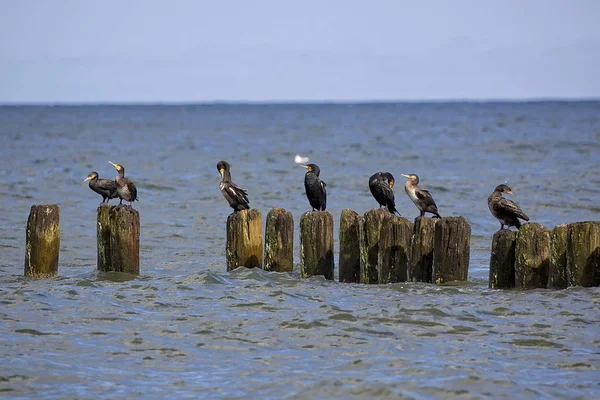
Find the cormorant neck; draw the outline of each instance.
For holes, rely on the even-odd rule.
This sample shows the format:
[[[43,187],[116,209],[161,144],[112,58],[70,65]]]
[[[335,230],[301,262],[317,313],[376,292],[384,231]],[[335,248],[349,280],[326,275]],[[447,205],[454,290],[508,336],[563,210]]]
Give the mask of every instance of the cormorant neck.
[[[222,181],[227,182],[231,182],[231,175],[229,171],[225,170],[223,172]]]

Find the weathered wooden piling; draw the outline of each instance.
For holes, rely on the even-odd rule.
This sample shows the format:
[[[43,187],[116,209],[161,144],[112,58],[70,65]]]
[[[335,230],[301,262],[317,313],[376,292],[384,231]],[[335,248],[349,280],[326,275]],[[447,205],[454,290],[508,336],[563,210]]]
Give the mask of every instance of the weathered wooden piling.
[[[568,287],[567,269],[567,259],[566,255],[567,249],[567,241],[568,225],[562,224],[554,227],[552,231],[549,232],[550,238],[549,269],[548,276],[548,288],[554,288],[559,289]]]
[[[302,214],[300,221],[300,244],[301,276],[304,278],[316,275],[323,275],[326,279],[333,280],[334,270],[333,231],[333,217],[328,211],[309,211]]]
[[[58,273],[58,265],[60,244],[59,207],[55,205],[34,205],[31,207],[26,229],[26,245],[24,269],[24,275],[37,279],[42,279],[55,277]]]
[[[458,217],[446,217],[439,219],[435,223],[434,246],[433,277],[433,281],[437,284],[441,284],[454,281],[466,281],[468,276],[471,228],[468,222],[463,216]]]
[[[411,244],[411,249],[407,274],[407,280],[413,282],[426,282],[431,283],[432,281],[435,223],[437,219],[422,217],[416,217],[414,225]]]
[[[502,229],[497,231],[493,236],[489,270],[489,288],[515,288],[515,253],[517,232],[506,229]]]
[[[568,224],[566,256],[567,272],[568,282],[570,286],[600,286],[600,221],[585,221]]]
[[[360,282],[360,243],[361,225],[363,221],[362,217],[357,213],[349,209],[344,209],[341,214],[340,220],[339,239],[340,246],[339,259],[339,281],[356,283]]]
[[[378,283],[383,284],[388,283],[405,282],[407,278],[407,274],[413,227],[413,223],[402,217],[387,213],[382,222],[381,229],[378,253]]]
[[[378,270],[379,248],[381,233],[381,227],[384,219],[389,212],[385,209],[381,208],[373,209],[366,212],[363,219],[362,240],[360,246],[361,261],[360,266],[360,282],[367,284],[375,284],[379,282]]]
[[[262,216],[259,210],[255,209],[249,209],[230,214],[227,219],[227,235],[226,248],[227,272],[243,266],[250,268],[257,267],[262,268]]]
[[[289,272],[293,271],[293,215],[282,208],[273,208],[268,213],[266,218],[264,259],[264,269],[268,271],[283,272]]]
[[[140,271],[139,263],[140,216],[138,212],[130,206],[121,205],[115,206],[110,206],[106,204],[101,204],[97,210],[97,269],[104,272],[120,272],[138,275]]]
[[[548,283],[549,260],[550,246],[550,235],[548,230],[538,223],[531,222],[521,226],[516,236],[515,259],[515,288],[546,288]]]

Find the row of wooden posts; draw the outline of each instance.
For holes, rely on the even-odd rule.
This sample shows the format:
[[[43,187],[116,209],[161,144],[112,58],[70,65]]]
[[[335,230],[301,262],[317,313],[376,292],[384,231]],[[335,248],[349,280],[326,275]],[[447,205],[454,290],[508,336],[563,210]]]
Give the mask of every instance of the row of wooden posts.
[[[393,215],[384,209],[372,209],[362,216],[352,210],[346,209],[341,212],[339,235],[339,281],[362,283],[427,282],[441,284],[468,280],[471,227],[464,217],[448,217],[439,219],[417,218],[414,223],[404,218]],[[561,225],[549,230],[536,223],[524,224],[519,231],[499,230],[493,237],[490,263],[489,288],[562,288],[570,286],[600,286],[600,222],[592,221]],[[292,214],[281,208],[273,208],[267,214],[263,249],[262,215],[258,209],[244,210],[229,216],[227,222],[226,257],[228,271],[242,266],[263,268],[268,271],[289,272],[293,271],[294,223]],[[97,270],[139,274],[139,246],[140,220],[138,212],[129,206],[109,206],[103,203],[97,209]],[[32,206],[27,225],[25,267],[25,275],[40,278],[57,276],[60,243],[59,210],[57,205]],[[302,277],[321,275],[328,279],[334,279],[333,217],[328,211],[318,212],[305,212],[300,219],[300,271]]]
[[[444,283],[452,281],[466,281],[468,274],[471,227],[464,217],[450,217],[437,220],[428,218],[418,218],[415,223],[382,209],[371,209],[363,216],[349,209],[343,210],[340,218],[339,241],[339,282],[388,283],[412,281]],[[281,208],[274,208],[267,213],[265,233],[264,264],[262,260],[263,251],[262,218],[260,211],[253,209],[232,214],[228,217],[226,253],[228,271],[241,266],[263,268],[268,271],[289,272],[293,270],[293,251],[294,223],[292,214]],[[300,271],[302,277],[321,275],[328,279],[334,279],[333,216],[327,211],[320,212],[308,211],[300,217]]]

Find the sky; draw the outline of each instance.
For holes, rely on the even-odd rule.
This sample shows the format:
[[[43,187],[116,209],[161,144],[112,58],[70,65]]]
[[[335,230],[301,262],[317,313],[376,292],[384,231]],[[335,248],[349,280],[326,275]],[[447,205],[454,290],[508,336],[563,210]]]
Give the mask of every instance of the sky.
[[[600,98],[600,0],[432,0],[428,1],[340,0],[165,1],[0,0],[0,103],[157,103],[224,102],[495,100]]]

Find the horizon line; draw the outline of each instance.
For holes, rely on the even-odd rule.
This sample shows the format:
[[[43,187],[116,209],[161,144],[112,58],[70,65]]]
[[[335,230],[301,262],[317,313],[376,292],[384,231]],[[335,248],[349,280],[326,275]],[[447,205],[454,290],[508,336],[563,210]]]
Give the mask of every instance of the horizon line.
[[[585,102],[600,102],[600,97],[558,97],[504,98],[490,98],[484,99],[470,98],[426,99],[369,99],[329,100],[325,99],[319,100],[218,100],[192,101],[158,101],[154,100],[144,101],[48,101],[10,101],[6,102],[0,101],[0,107],[7,107],[30,106],[34,107],[89,106],[204,106],[227,105],[374,105],[397,104],[429,104],[491,103],[539,103],[562,102],[566,103]]]

